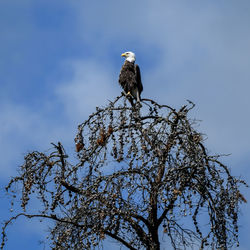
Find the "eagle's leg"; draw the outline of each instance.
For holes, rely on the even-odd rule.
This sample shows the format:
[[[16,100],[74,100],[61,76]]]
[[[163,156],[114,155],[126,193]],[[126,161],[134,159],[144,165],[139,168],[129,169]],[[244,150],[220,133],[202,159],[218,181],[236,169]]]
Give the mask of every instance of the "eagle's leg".
[[[136,92],[137,100],[137,102],[140,102],[140,95],[138,89]]]
[[[128,96],[132,96],[130,91],[128,91],[126,95]]]

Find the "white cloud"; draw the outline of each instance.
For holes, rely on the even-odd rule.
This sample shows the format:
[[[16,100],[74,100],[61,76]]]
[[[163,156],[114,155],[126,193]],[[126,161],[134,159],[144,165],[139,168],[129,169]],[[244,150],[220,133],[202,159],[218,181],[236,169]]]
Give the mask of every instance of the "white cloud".
[[[119,95],[121,91],[119,89],[116,77],[109,68],[108,64],[104,62],[92,61],[88,60],[84,61],[73,61],[65,63],[65,67],[70,67],[72,70],[72,78],[60,84],[56,90],[56,94],[58,98],[62,104],[69,118],[73,119],[79,122],[83,122],[88,116],[90,114],[95,111],[96,106],[103,106],[107,104],[108,100],[112,100],[115,96]]]
[[[10,175],[16,170],[17,166],[17,159],[21,160],[20,159],[21,148],[25,147],[27,140],[29,136],[35,138],[36,136],[33,129],[33,124],[37,121],[37,117],[34,115],[30,115],[25,108],[15,105],[8,103],[1,107],[1,119],[0,128],[1,132],[0,137],[1,166],[0,169],[1,173],[1,177],[5,177]],[[26,148],[22,150],[27,150]]]
[[[0,168],[0,176],[3,180],[11,175],[16,175],[16,168],[23,163],[23,157],[28,151],[39,150],[43,151],[51,147],[49,143],[60,141],[73,143],[72,132],[68,123],[64,124],[59,121],[50,119],[40,111],[40,113],[36,113],[27,107],[13,102],[6,101],[0,107],[1,118],[0,123],[0,157],[1,161]],[[50,113],[48,109],[46,113]]]

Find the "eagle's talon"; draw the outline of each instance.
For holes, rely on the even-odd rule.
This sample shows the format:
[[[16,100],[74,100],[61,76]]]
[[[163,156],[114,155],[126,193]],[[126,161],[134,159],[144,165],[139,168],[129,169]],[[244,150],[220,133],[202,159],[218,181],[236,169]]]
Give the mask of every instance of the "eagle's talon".
[[[142,106],[143,105],[139,102],[141,101],[137,101],[135,105],[137,107],[141,108]]]

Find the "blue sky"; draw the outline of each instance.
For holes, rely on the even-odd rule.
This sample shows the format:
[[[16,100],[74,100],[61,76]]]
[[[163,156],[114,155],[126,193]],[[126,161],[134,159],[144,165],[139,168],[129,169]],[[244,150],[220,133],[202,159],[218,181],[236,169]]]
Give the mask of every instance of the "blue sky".
[[[250,184],[250,132],[249,94],[250,90],[250,4],[248,0],[235,1],[231,0],[189,1],[148,0],[128,1],[109,0],[105,1],[27,0],[1,0],[0,5],[0,180],[1,189],[5,186],[11,176],[15,175],[18,166],[22,164],[24,155],[31,150],[47,150],[52,142],[61,141],[69,151],[74,149],[73,139],[78,124],[86,119],[96,106],[104,104],[121,93],[117,80],[123,60],[119,55],[123,52],[129,50],[136,52],[137,62],[141,68],[144,90],[142,96],[177,108],[186,103],[185,99],[190,99],[197,105],[190,115],[194,118],[201,120],[199,130],[207,135],[206,144],[211,153],[232,154],[222,159],[224,163],[229,165],[233,174],[244,178]],[[38,240],[43,238],[44,227],[38,223],[21,220],[16,224],[9,228],[10,237],[6,249],[43,249],[42,245],[37,244]],[[242,205],[242,215],[240,221],[240,250],[249,249],[249,232],[250,226],[249,205]],[[8,210],[9,206],[2,190],[0,194],[1,202],[0,207],[1,221],[9,216]],[[250,200],[249,190],[244,189],[242,193]],[[112,245],[114,249],[120,249],[117,245],[106,243]]]

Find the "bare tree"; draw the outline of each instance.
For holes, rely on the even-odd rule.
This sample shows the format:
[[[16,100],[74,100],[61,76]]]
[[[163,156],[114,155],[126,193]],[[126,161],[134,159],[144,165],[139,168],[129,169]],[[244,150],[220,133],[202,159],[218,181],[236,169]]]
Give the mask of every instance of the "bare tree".
[[[203,136],[194,129],[197,122],[188,118],[188,112],[195,106],[191,102],[177,110],[165,105],[159,105],[154,100],[143,99],[142,107],[127,107],[126,98],[119,96],[105,107],[99,108],[83,123],[78,126],[78,131],[75,138],[76,148],[76,157],[70,161],[61,143],[53,144],[53,149],[47,154],[35,151],[26,155],[24,164],[20,168],[20,174],[9,182],[6,190],[13,195],[13,201],[20,195],[23,212],[17,214],[5,222],[2,231],[2,249],[7,241],[6,229],[9,224],[21,216],[29,218],[42,218],[54,221],[48,241],[52,249],[92,249],[99,245],[106,237],[110,237],[130,249],[147,249],[156,250],[160,249],[160,241],[159,236],[163,234],[170,239],[173,249],[187,249],[199,245],[200,249],[227,249],[238,243],[238,224],[239,202],[247,202],[238,189],[242,184],[246,186],[245,182],[231,175],[228,167],[219,161],[219,155],[209,155],[203,143]],[[41,206],[37,213],[28,213],[30,197],[40,199]],[[16,191],[21,188],[22,194]]]

